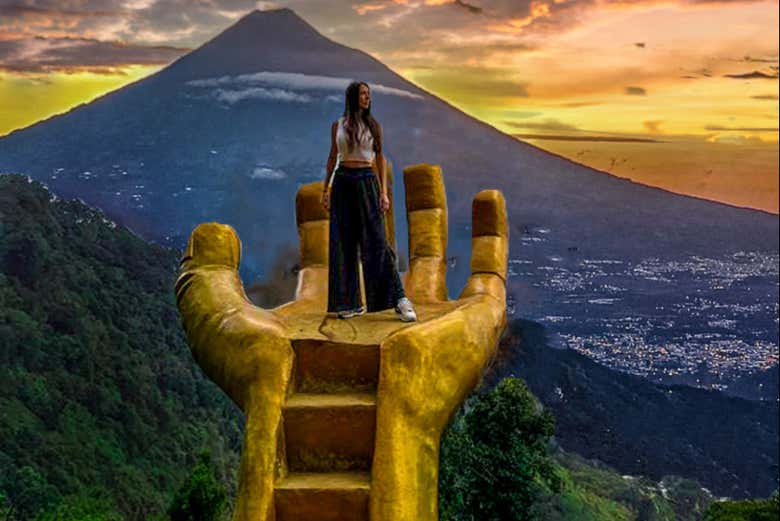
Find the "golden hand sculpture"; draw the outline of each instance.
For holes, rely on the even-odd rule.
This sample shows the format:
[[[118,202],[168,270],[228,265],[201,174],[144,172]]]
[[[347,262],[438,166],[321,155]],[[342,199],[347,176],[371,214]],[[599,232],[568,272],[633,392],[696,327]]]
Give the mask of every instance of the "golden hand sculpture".
[[[272,310],[259,309],[248,300],[238,274],[241,244],[231,226],[207,222],[196,227],[188,242],[176,284],[177,303],[193,356],[204,370],[246,414],[246,424],[234,520],[362,521],[436,521],[440,433],[471,390],[476,386],[506,324],[507,220],[504,198],[498,190],[483,190],[473,199],[471,276],[457,300],[448,300],[445,282],[447,231],[446,195],[439,166],[417,165],[404,170],[409,237],[410,267],[404,278],[405,291],[417,308],[418,323],[402,323],[392,309],[344,320],[326,315],[328,268],[328,217],[320,203],[321,182],[301,186],[295,201],[302,263],[295,300]]]

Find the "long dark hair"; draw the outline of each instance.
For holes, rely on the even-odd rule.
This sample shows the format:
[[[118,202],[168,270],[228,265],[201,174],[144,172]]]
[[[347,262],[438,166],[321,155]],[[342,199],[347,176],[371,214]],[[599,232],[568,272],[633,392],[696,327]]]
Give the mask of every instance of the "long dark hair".
[[[379,133],[379,125],[375,118],[370,114],[370,103],[368,108],[363,111],[362,118],[360,116],[359,94],[361,85],[369,88],[367,83],[359,81],[353,81],[347,88],[345,94],[344,127],[346,132],[348,147],[351,150],[358,141],[358,118],[362,121],[369,130],[373,140],[373,149],[376,154],[382,153],[382,146],[381,137]]]

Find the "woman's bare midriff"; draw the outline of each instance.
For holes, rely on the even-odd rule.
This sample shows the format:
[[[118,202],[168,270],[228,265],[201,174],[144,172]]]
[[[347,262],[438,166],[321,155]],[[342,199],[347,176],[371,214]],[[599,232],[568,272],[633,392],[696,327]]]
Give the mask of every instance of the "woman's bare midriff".
[[[369,162],[355,161],[350,161],[341,161],[340,165],[351,168],[356,168],[373,167],[373,163]]]

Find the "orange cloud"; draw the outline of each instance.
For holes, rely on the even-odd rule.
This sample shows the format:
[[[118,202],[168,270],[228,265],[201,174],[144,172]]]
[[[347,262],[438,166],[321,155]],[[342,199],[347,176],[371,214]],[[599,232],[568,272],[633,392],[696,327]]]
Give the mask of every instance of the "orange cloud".
[[[389,6],[386,4],[378,4],[375,3],[371,4],[360,4],[352,6],[355,11],[362,16],[373,11],[377,11],[382,10],[387,8]]]

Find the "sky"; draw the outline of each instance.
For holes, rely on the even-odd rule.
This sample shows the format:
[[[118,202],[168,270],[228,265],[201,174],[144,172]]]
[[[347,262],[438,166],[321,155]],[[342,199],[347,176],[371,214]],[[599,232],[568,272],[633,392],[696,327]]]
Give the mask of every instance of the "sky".
[[[541,148],[609,173],[676,192],[778,213],[778,1],[716,0],[371,0],[367,1],[323,0],[259,1],[231,0],[0,0],[0,136],[65,110],[153,73],[208,41],[253,9],[291,8],[327,38],[367,52],[409,80],[498,129]]]

